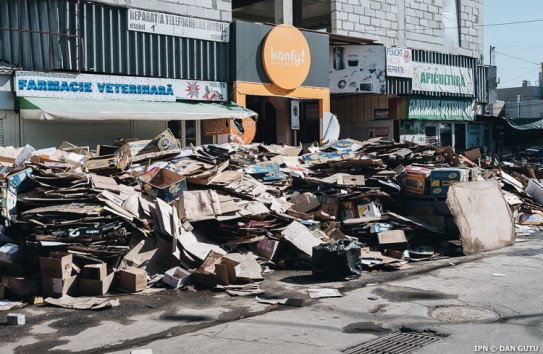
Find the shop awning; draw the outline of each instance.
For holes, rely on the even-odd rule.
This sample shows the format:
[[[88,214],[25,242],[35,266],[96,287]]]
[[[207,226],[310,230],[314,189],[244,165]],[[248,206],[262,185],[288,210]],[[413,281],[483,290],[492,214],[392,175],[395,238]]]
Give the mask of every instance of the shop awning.
[[[543,118],[503,118],[507,123],[511,127],[516,130],[543,130]]]
[[[242,118],[256,115],[256,113],[233,103],[227,104],[212,103],[160,102],[129,101],[109,100],[61,99],[53,98],[24,97],[19,99],[20,116],[24,119],[43,120],[159,120],[163,121],[178,120],[202,120],[228,118]]]

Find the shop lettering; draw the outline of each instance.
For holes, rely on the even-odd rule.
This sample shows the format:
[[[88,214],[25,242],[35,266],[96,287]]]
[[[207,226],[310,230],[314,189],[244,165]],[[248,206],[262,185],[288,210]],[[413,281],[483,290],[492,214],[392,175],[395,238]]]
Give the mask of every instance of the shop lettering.
[[[442,74],[426,72],[421,72],[420,82],[423,84],[430,84],[443,85],[454,86],[465,87],[466,85],[464,77],[460,75],[454,75]]]
[[[387,54],[390,56],[394,56],[401,57],[403,54],[403,49],[399,48],[390,48],[388,49],[387,50]]]
[[[92,82],[78,82],[56,81],[34,80],[27,80],[19,79],[18,82],[18,87],[20,91],[46,91],[69,92],[92,92]]]
[[[129,10],[129,16],[130,20],[135,21],[146,22],[158,25],[163,24],[173,26],[203,30],[222,31],[229,25],[226,23],[209,23],[200,19],[188,18],[171,15],[140,10]]]
[[[387,65],[387,72],[389,73],[393,73],[404,74],[405,71],[403,67],[401,66],[391,65]]]
[[[273,61],[277,61],[296,65],[294,66],[299,66],[305,62],[305,52],[303,49],[299,55],[295,49],[293,49],[289,52],[276,51],[273,46],[271,49],[271,57]]]
[[[61,92],[74,92],[93,93],[93,82],[57,81],[48,80],[18,79],[18,87],[19,91],[38,91]],[[127,94],[150,95],[155,95],[174,96],[173,88],[171,84],[165,86],[159,85],[141,85],[110,83],[97,83],[96,85],[99,93],[105,94]]]
[[[112,83],[97,83],[98,91],[101,93],[132,94],[155,95],[174,95],[171,83],[165,86],[149,85],[135,85]]]

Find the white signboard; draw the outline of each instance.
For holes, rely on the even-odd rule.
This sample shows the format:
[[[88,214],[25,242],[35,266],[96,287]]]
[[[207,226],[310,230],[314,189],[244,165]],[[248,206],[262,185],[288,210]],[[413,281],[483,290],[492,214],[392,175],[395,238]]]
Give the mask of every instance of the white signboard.
[[[384,93],[386,84],[385,77],[385,47],[378,45],[349,45],[332,47],[331,46],[329,55],[330,93]]]
[[[159,34],[221,42],[229,42],[229,29],[230,23],[209,20],[197,18],[180,16],[169,14],[136,9],[128,9],[128,30],[134,31]]]
[[[386,59],[386,70],[387,76],[401,77],[408,78],[412,78],[413,73],[412,62],[412,53],[411,49],[393,47],[391,48],[387,48]]]
[[[413,71],[412,90],[421,91],[474,95],[474,83],[472,70],[468,68],[425,63],[413,62]]]
[[[227,97],[227,86],[225,82],[213,82],[139,77],[117,76],[82,74],[76,75],[56,73],[46,73],[18,71],[15,75],[15,92],[18,97],[40,97],[106,100],[162,101],[190,100],[209,101],[225,101]]]
[[[299,100],[291,100],[291,129],[295,130],[299,130],[300,128],[300,110],[299,106],[300,102]]]

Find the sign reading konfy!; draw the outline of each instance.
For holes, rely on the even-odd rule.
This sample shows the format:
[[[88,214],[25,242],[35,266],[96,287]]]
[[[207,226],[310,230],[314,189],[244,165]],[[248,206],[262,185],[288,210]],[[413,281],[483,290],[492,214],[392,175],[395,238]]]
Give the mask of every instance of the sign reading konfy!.
[[[413,62],[413,69],[412,90],[447,93],[452,93],[474,95],[474,83],[472,70],[468,68],[425,63]]]
[[[128,9],[128,29],[134,31],[167,35],[221,42],[229,42],[229,29],[230,23],[168,14],[136,9]]]
[[[38,97],[106,100],[160,101],[192,100],[209,101],[224,101],[227,97],[227,86],[225,82],[215,82],[137,77],[82,74],[74,75],[70,74],[17,71],[15,75],[15,92],[18,97]]]

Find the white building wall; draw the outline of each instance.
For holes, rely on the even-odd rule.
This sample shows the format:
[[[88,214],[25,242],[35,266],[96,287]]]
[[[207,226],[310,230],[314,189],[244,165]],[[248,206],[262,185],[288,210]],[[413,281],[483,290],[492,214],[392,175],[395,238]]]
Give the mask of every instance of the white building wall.
[[[388,47],[393,46],[427,50],[450,54],[478,57],[484,52],[483,43],[483,0],[459,0],[459,18],[461,26],[460,41],[460,47],[452,47],[443,45],[442,15],[443,5],[442,0],[332,0],[332,32],[338,34],[373,39]]]
[[[169,13],[184,16],[203,18],[213,20],[230,22],[232,19],[232,7],[231,0],[94,0],[97,2],[104,3],[109,5],[126,7],[144,9],[152,11]]]

